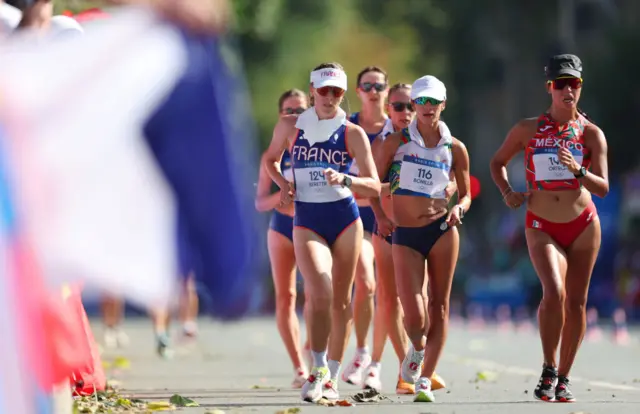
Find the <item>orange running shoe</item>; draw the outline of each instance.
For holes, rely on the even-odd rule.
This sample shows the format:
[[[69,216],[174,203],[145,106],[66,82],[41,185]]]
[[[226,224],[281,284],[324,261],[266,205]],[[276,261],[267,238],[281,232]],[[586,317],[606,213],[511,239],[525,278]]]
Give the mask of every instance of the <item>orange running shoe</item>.
[[[436,373],[434,372],[430,379],[431,381],[431,390],[433,391],[446,388],[446,386],[445,382],[442,377],[441,377]]]
[[[396,394],[401,395],[411,395],[415,394],[415,385],[404,381],[400,375],[396,386]]]

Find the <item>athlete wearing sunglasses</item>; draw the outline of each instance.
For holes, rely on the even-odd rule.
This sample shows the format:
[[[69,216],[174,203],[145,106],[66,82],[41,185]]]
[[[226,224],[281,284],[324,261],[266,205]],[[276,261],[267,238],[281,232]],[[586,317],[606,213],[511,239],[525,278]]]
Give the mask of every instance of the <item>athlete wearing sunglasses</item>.
[[[293,241],[297,264],[304,278],[307,319],[314,365],[310,375],[302,388],[302,400],[316,402],[323,398],[330,400],[339,400],[338,382],[340,367],[348,340],[352,316],[351,295],[356,267],[362,244],[363,229],[353,191],[364,197],[376,197],[380,192],[380,185],[371,153],[369,141],[363,129],[348,121],[346,113],[339,107],[347,87],[347,77],[339,63],[327,63],[316,67],[311,73],[310,91],[314,105],[299,116],[283,116],[275,127],[272,142],[264,157],[269,174],[281,189],[281,204],[286,205],[295,200]],[[287,148],[291,148],[294,184],[287,180],[280,168],[280,159]],[[355,158],[360,166],[360,172],[357,177],[346,174]]]
[[[416,108],[416,116],[408,127],[387,137],[375,154],[376,166],[382,178],[389,174],[394,221],[396,226],[392,235],[392,257],[395,275],[402,275],[395,279],[397,289],[404,313],[404,324],[411,345],[401,366],[402,379],[415,384],[416,402],[434,402],[431,380],[446,340],[451,287],[459,248],[459,238],[457,228],[471,204],[470,194],[469,159],[465,146],[451,135],[448,127],[439,118],[445,106],[446,89],[443,83],[433,76],[426,76],[414,81],[411,92],[411,97]],[[459,201],[448,211],[450,193],[446,190],[452,182],[452,171],[458,186]],[[380,224],[387,221],[381,211]],[[428,283],[428,299],[425,291],[425,283]]]
[[[392,239],[391,235],[394,226],[388,218],[393,218],[393,207],[389,189],[389,179],[388,175],[381,178],[383,185],[380,199],[371,199],[371,204],[376,216],[375,235],[372,240],[375,256],[376,288],[376,306],[374,320],[372,362],[365,372],[364,386],[381,392],[382,387],[381,376],[381,360],[388,335],[396,354],[400,365],[406,356],[408,345],[408,340],[403,324],[402,310],[398,299],[392,254]],[[398,83],[392,86],[389,91],[389,103],[387,109],[390,117],[381,134],[377,137],[372,145],[372,152],[375,154],[389,135],[408,127],[414,116],[413,105],[411,101],[411,84]],[[404,381],[400,375],[396,384],[396,394],[415,394],[415,385]],[[444,380],[434,373],[431,378],[433,390],[445,388]],[[455,183],[446,189],[452,194],[456,191]]]
[[[363,385],[363,379],[367,378],[367,370],[372,361],[367,344],[367,338],[374,314],[374,298],[376,287],[374,269],[374,253],[372,243],[372,235],[375,219],[369,199],[359,197],[357,201],[364,230],[364,239],[356,273],[354,307],[354,318],[356,342],[356,353],[343,372],[342,380],[348,383],[356,385]],[[350,121],[362,127],[368,136],[370,144],[379,135],[388,119],[385,112],[385,104],[388,92],[387,82],[388,78],[386,73],[381,67],[369,66],[360,71],[356,80],[358,96],[361,102],[361,111],[351,114]],[[354,162],[348,174],[356,176],[359,174],[359,166]]]
[[[535,398],[545,401],[571,402],[576,400],[569,388],[569,374],[586,329],[586,304],[591,274],[598,254],[601,238],[600,223],[591,193],[603,198],[608,192],[607,144],[603,132],[577,108],[582,90],[582,64],[578,56],[565,54],[551,57],[545,70],[548,92],[551,97],[551,107],[539,117],[521,120],[509,132],[504,142],[491,161],[491,174],[508,207],[516,209],[526,202],[527,206],[525,233],[530,256],[543,288],[543,296],[538,312],[539,326],[543,352],[543,371],[534,393]],[[506,167],[512,158],[520,151],[524,151],[527,183],[527,192],[516,192],[509,184]],[[559,363],[557,355],[560,346]]]

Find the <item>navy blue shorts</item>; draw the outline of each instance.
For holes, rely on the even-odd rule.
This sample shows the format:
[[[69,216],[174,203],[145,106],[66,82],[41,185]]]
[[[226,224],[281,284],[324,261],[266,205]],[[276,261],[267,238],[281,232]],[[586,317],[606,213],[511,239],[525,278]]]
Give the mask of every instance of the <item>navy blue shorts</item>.
[[[405,246],[410,248],[420,253],[426,258],[438,239],[450,229],[446,222],[446,215],[423,227],[397,227],[394,232],[392,238],[393,244]]]
[[[330,248],[342,233],[352,224],[360,218],[358,206],[352,196],[335,202],[323,203],[295,202],[295,207],[294,226],[309,229],[325,240],[325,241]]]
[[[365,232],[373,233],[375,224],[375,214],[370,206],[359,206],[359,213],[363,224],[363,228]]]
[[[382,238],[387,242],[387,243],[392,244],[392,234]],[[380,236],[378,232],[377,222],[375,222],[374,225],[373,234]]]
[[[289,216],[278,211],[274,210],[270,220],[269,227],[272,230],[281,234],[287,238],[291,241],[293,241],[293,217]]]

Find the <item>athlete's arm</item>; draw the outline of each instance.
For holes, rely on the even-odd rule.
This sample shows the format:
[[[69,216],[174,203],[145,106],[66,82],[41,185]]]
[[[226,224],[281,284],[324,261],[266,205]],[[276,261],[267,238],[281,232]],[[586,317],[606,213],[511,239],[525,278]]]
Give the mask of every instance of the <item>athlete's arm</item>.
[[[379,149],[384,141],[383,135],[378,135],[374,140],[371,146],[371,150],[374,160],[375,164],[376,154]],[[380,197],[390,196],[390,183],[381,183],[381,190]],[[387,174],[380,174],[376,164],[376,170],[379,177],[383,177]]]
[[[267,170],[265,162],[261,162],[256,192],[255,207],[258,212],[265,212],[274,209],[280,204],[280,193],[271,193],[271,185],[272,181]]]
[[[400,133],[393,133],[389,135],[377,145],[374,141],[375,151],[373,151],[373,156],[376,169],[379,175],[383,177],[387,175],[395,154],[400,144]],[[375,216],[378,218],[384,218],[385,214],[382,209],[380,199],[383,195],[382,194],[377,197],[371,198],[370,203]],[[390,190],[390,183],[386,184]]]
[[[609,192],[608,168],[608,158],[607,160],[608,147],[605,136],[602,130],[595,125],[591,124],[585,130],[585,145],[591,152],[592,161],[590,171],[583,177],[578,179],[587,190],[603,199]],[[572,172],[579,173],[580,166],[576,163],[577,169],[573,168]]]
[[[289,189],[289,183],[282,174],[280,167],[280,162],[289,142],[289,138],[295,133],[295,123],[298,118],[294,115],[281,117],[275,127],[270,145],[262,156],[262,161],[270,178],[278,185],[280,189]]]
[[[350,177],[352,181],[351,185],[351,189],[365,197],[374,197],[379,196],[381,189],[381,185],[374,162],[368,137],[362,128],[356,125],[348,123],[347,128],[347,144],[349,153],[352,154],[357,163],[359,170],[359,177]]]
[[[530,125],[531,119],[524,119],[517,123],[509,132],[505,140],[493,157],[490,163],[490,170],[493,181],[499,189],[503,197],[512,190],[508,180],[506,167],[513,157],[518,153],[524,149],[524,143],[528,136],[532,136]]]
[[[459,140],[454,138],[452,146],[453,163],[452,167],[454,170],[458,193],[458,199],[457,203],[452,210],[459,207],[465,214],[469,209],[471,204],[470,185],[470,159],[465,145]],[[463,217],[461,213],[459,217]]]

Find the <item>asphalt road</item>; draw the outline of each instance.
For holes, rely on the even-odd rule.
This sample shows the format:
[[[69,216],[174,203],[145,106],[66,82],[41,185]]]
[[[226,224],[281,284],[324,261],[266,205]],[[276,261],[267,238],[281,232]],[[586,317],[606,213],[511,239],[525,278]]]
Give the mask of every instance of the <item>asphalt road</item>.
[[[436,402],[431,404],[413,403],[410,396],[398,397],[394,393],[398,365],[392,347],[388,343],[382,365],[383,384],[389,399],[379,403],[330,408],[300,402],[299,391],[289,388],[293,372],[272,319],[260,319],[231,324],[222,324],[204,320],[200,322],[201,335],[198,343],[178,348],[173,360],[161,360],[154,352],[150,322],[144,319],[126,322],[125,328],[131,339],[130,347],[122,350],[105,350],[103,357],[108,361],[119,355],[130,360],[130,369],[110,369],[108,375],[122,384],[124,394],[150,401],[165,400],[176,393],[193,399],[201,405],[197,408],[184,408],[180,412],[192,414],[209,412],[216,409],[229,413],[273,413],[293,407],[301,407],[301,413],[323,412],[328,409],[347,412],[388,413],[394,410],[410,413],[449,414],[484,413],[503,414],[565,413],[640,413],[640,331],[632,332],[632,343],[626,346],[615,345],[606,333],[601,342],[587,342],[583,345],[572,374],[573,391],[579,401],[573,404],[545,403],[535,401],[532,396],[541,368],[540,346],[536,331],[525,332],[510,330],[502,331],[493,326],[474,330],[461,323],[453,325],[438,372],[447,382],[447,389],[436,392]],[[358,392],[354,386],[340,383],[343,398]],[[352,339],[346,358],[352,357],[354,346]],[[99,325],[95,324],[96,338],[101,338]]]

